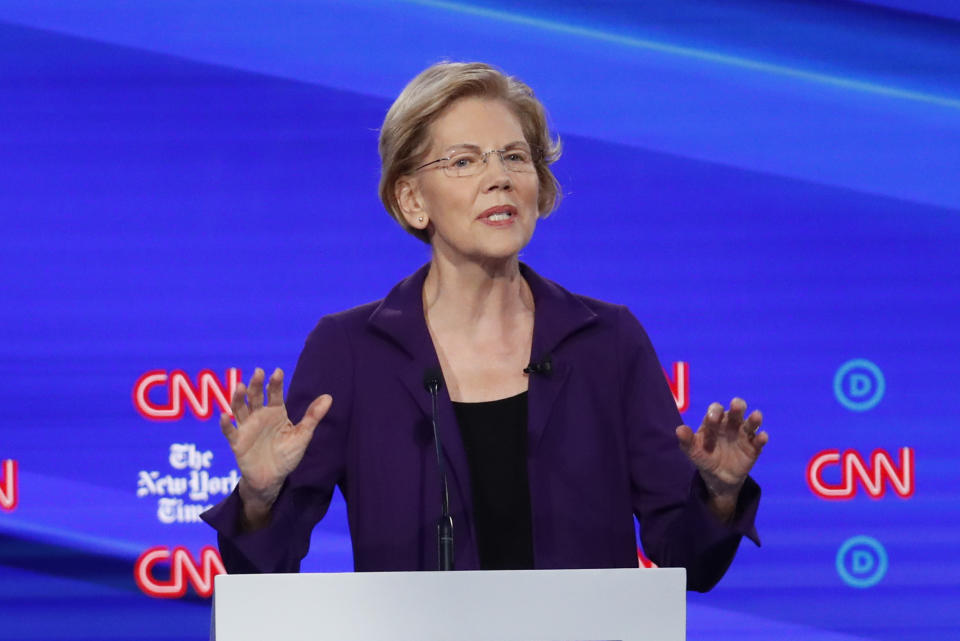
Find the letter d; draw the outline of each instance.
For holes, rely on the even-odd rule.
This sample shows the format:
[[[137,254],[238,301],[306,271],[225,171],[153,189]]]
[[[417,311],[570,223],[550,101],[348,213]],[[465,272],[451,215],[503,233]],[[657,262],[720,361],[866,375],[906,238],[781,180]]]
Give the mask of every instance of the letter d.
[[[852,566],[853,573],[860,575],[866,574],[872,570],[875,564],[875,558],[870,554],[862,550],[854,550],[851,556]]]
[[[849,390],[850,396],[858,398],[866,396],[870,394],[873,388],[873,381],[866,375],[859,373],[853,373],[849,379]]]

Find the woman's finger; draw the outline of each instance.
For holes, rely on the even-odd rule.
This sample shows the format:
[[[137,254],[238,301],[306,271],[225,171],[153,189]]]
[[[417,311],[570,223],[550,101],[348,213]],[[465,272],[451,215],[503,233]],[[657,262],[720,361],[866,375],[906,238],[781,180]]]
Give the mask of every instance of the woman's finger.
[[[309,439],[317,425],[324,417],[332,405],[332,396],[325,394],[314,400],[307,409],[303,418],[296,427],[298,431],[303,430],[306,432],[305,437]]]
[[[762,424],[762,413],[758,410],[754,410],[743,423],[741,427],[742,431],[750,438],[754,438]]]
[[[719,403],[714,402],[709,406],[700,429],[703,433],[703,449],[708,452],[712,452],[716,444],[724,415],[723,406]]]
[[[742,425],[744,413],[746,409],[746,404],[744,400],[736,397],[731,400],[726,418],[726,425],[727,433],[735,435]]]
[[[763,431],[757,434],[753,440],[753,444],[755,448],[756,457],[757,455],[758,457],[762,450],[769,440],[769,436],[767,432]]]
[[[267,402],[268,406],[279,406],[283,404],[283,372],[280,368],[276,368],[270,377],[267,386]]]
[[[263,406],[264,396],[264,379],[265,375],[263,370],[257,367],[251,377],[247,394],[247,398],[251,413],[256,411]]]
[[[250,413],[245,401],[246,395],[246,388],[242,381],[238,383],[231,401],[231,409],[238,425],[246,421]]]
[[[237,431],[232,422],[230,415],[223,411],[220,415],[219,423],[222,432],[232,446],[237,436]]]
[[[753,436],[749,438],[747,446],[749,449],[749,453],[754,462],[758,458],[769,439],[768,433],[764,431],[760,431]]]
[[[675,431],[678,439],[678,443],[681,449],[688,457],[691,456],[694,438],[694,434],[691,428],[684,424],[677,427]]]

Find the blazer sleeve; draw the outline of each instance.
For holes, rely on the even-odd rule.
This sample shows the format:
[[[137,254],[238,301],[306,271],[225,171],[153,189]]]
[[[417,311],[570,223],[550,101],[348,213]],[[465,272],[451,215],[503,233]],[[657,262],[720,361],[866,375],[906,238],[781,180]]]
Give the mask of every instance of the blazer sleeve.
[[[733,520],[728,524],[715,517],[707,507],[708,495],[706,487],[695,467],[679,447],[675,430],[683,422],[651,342],[638,320],[624,306],[619,313],[618,330],[624,424],[626,428],[633,508],[640,525],[640,536],[645,555],[661,567],[686,567],[688,590],[707,591],[719,581],[734,558],[743,535],[760,544],[754,522],[760,494],[760,487],[749,476],[741,491]]]
[[[306,340],[289,387],[286,403],[289,418],[295,424],[301,420],[311,402],[322,393],[331,394],[333,401],[330,409],[317,427],[300,464],[287,478],[271,510],[268,525],[254,531],[244,531],[241,526],[243,506],[237,491],[200,516],[217,531],[219,549],[227,573],[270,573],[299,571],[301,560],[307,555],[312,530],[328,509],[335,486],[344,481],[349,419],[351,411],[353,367],[348,336],[334,315],[322,319]]]

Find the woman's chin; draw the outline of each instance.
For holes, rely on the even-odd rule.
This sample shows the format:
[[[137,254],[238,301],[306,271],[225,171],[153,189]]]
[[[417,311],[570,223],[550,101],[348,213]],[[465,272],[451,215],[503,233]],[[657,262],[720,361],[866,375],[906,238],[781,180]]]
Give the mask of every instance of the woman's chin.
[[[498,239],[497,242],[484,243],[477,253],[478,257],[490,261],[505,261],[516,260],[523,249],[527,246],[528,241],[519,239]]]
[[[515,228],[507,230],[501,230],[506,233],[499,233],[485,234],[481,241],[481,246],[484,252],[491,257],[508,258],[512,257],[515,258],[530,242],[532,234],[516,226]]]
[[[481,238],[475,238],[469,247],[457,247],[452,244],[438,251],[438,247],[434,247],[434,253],[448,256],[455,262],[460,262],[453,256],[458,256],[471,262],[482,263],[505,262],[517,259],[519,254],[529,242],[530,237],[525,234],[491,234]]]

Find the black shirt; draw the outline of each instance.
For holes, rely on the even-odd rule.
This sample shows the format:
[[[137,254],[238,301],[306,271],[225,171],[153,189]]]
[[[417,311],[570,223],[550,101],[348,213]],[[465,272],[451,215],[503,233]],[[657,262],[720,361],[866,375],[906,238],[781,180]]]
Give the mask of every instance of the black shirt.
[[[527,474],[527,392],[495,401],[473,403],[453,403],[467,457],[471,479],[475,526],[481,569],[533,569],[532,521],[529,486]]]

